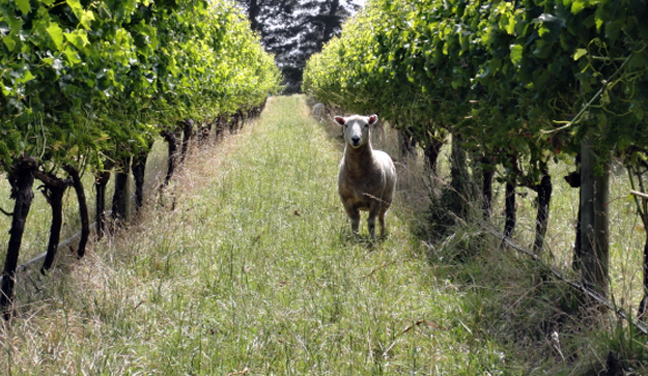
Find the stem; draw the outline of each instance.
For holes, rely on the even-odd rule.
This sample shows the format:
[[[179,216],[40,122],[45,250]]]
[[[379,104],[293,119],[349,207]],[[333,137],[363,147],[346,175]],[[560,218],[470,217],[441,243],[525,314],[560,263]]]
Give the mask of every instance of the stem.
[[[168,130],[161,131],[161,136],[164,138],[168,145],[167,173],[164,182],[164,186],[168,186],[174,172],[176,159],[177,155],[177,139],[174,133]]]
[[[80,260],[84,256],[86,244],[89,237],[89,219],[87,203],[84,188],[77,169],[69,165],[67,165],[62,168],[71,176],[73,186],[77,195],[81,220],[81,234],[77,251],[77,256]]]
[[[15,201],[7,253],[4,268],[0,296],[0,307],[3,311],[4,320],[9,320],[11,317],[11,310],[9,307],[13,301],[16,268],[26,221],[34,195],[32,189],[34,181],[34,173],[37,167],[36,161],[32,158],[27,158],[20,161],[14,168],[9,178],[12,188],[12,197]]]
[[[482,206],[484,219],[488,219],[491,217],[492,197],[492,182],[494,175],[494,169],[491,161],[488,157],[484,156],[482,158],[482,197],[483,201]]]
[[[104,171],[101,175],[95,178],[96,204],[96,211],[95,215],[96,217],[97,229],[96,233],[98,238],[102,238],[105,234],[105,197],[106,187],[111,175],[110,171]]]
[[[551,178],[546,169],[543,172],[543,176],[539,185],[536,186],[538,205],[536,221],[536,231],[535,240],[533,248],[534,253],[539,254],[542,250],[547,230],[551,196],[552,194],[552,185]]]
[[[128,185],[129,163],[128,158],[125,158],[118,162],[115,178],[115,187],[112,204],[112,218],[122,221],[127,220],[128,196]]]
[[[40,270],[43,275],[50,269],[53,263],[57,252],[60,239],[60,233],[62,225],[62,203],[64,194],[69,184],[69,182],[52,175],[36,171],[34,176],[44,183],[43,192],[52,210],[52,222],[50,228],[50,233],[46,255],[43,265]]]
[[[135,214],[139,213],[140,208],[143,206],[144,198],[144,186],[145,170],[148,154],[144,149],[133,157],[132,166],[132,170],[135,183]]]

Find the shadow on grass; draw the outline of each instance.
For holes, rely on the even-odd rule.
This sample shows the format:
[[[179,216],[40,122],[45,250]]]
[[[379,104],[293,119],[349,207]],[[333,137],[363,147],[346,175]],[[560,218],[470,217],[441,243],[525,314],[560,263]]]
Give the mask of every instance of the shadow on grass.
[[[644,367],[647,357],[645,342],[638,334],[630,335],[628,326],[620,322],[612,312],[603,314],[584,308],[588,306],[583,295],[555,277],[547,266],[502,245],[500,240],[482,229],[477,216],[473,211],[466,219],[445,222],[454,215],[431,211],[429,227],[416,229],[416,235],[425,242],[427,259],[440,277],[449,280],[463,293],[462,314],[466,315],[477,340],[488,339],[504,347],[512,371],[517,370],[519,374],[540,373],[556,375],[611,375],[642,374],[631,371]],[[642,346],[629,346],[628,342],[642,342]],[[435,210],[443,210],[442,205]]]

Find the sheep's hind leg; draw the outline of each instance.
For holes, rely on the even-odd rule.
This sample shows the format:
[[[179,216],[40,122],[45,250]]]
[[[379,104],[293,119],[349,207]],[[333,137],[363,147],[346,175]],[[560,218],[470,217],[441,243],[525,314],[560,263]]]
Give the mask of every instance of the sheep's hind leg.
[[[385,223],[385,215],[389,208],[385,208],[383,207],[380,211],[378,218],[379,218],[379,223],[382,237],[386,237],[388,233],[387,234],[387,229]]]
[[[379,213],[379,207],[375,206],[374,206],[370,208],[368,220],[368,229],[372,240],[375,240],[375,228],[376,216],[383,213]],[[384,223],[382,219],[382,215],[381,215],[379,219],[381,227],[381,230]]]
[[[376,219],[375,215],[373,216],[370,215],[368,219],[368,228],[371,240],[375,240],[375,219]]]

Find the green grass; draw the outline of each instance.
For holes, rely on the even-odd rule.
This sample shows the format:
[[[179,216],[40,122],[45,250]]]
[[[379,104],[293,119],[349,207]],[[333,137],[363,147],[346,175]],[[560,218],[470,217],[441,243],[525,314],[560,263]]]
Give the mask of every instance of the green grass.
[[[24,263],[43,252],[47,250],[52,215],[50,207],[40,190],[42,183],[36,179],[33,186],[34,198],[27,219],[19,257],[19,264]],[[158,137],[155,142],[147,162],[145,181],[145,191],[153,193],[163,179],[166,172],[166,159],[167,151],[165,142]],[[80,231],[80,217],[76,192],[71,187],[66,190],[63,201],[63,220],[61,232],[61,243]],[[94,177],[91,172],[86,170],[82,177],[91,224],[95,221],[95,202]],[[8,230],[0,232],[0,262],[4,262],[6,255],[12,217],[0,214],[0,228]],[[8,181],[3,175],[0,181],[0,207],[8,212],[13,212],[15,201],[10,196],[11,189]],[[114,190],[114,173],[107,186],[106,199],[106,210],[111,210],[111,201]],[[134,183],[131,175],[129,182],[129,192],[134,193]],[[63,173],[60,177],[67,178],[67,174]],[[76,248],[76,242],[72,244]]]
[[[196,150],[168,193],[175,197],[174,209],[151,205],[144,220],[118,236],[95,244],[87,258],[39,281],[41,290],[19,296],[17,317],[0,331],[0,368],[12,374],[165,374],[222,375],[235,373],[261,375],[325,374],[334,375],[384,374],[474,375],[487,374],[525,374],[512,357],[478,326],[481,319],[468,299],[471,290],[459,288],[442,269],[429,263],[422,242],[411,234],[417,214],[401,195],[386,218],[392,235],[373,246],[352,239],[349,224],[336,194],[336,173],[341,154],[338,142],[328,137],[325,128],[310,118],[302,96],[272,98],[260,121],[218,146]],[[361,231],[366,239],[366,221]]]
[[[195,147],[160,202],[152,192],[164,170],[165,144],[158,142],[147,167],[148,204],[142,218],[125,231],[94,244],[83,261],[61,262],[49,278],[32,273],[18,280],[17,315],[9,325],[0,326],[0,369],[11,375],[90,374],[294,375],[298,374],[362,375],[367,374],[475,375],[588,375],[603,371],[608,353],[613,352],[625,367],[641,374],[648,372],[647,341],[611,314],[593,318],[579,312],[578,296],[536,264],[510,250],[501,250],[498,242],[469,221],[446,238],[420,239],[430,184],[437,192],[443,182],[427,180],[421,158],[399,160],[399,194],[387,217],[390,237],[376,244],[369,244],[364,215],[360,241],[355,241],[336,193],[336,177],[341,151],[338,128],[312,121],[302,96],[272,98],[260,120],[221,143]],[[615,301],[630,311],[641,297],[641,246],[644,233],[627,198],[627,179],[618,170],[612,179],[611,204],[611,287]],[[565,162],[552,166],[554,189],[545,260],[569,274],[577,192],[560,179],[571,169]],[[38,193],[21,256],[21,263],[45,248],[50,213]],[[532,193],[518,200],[517,243],[528,247],[533,238],[535,210]],[[388,128],[384,136],[376,137],[374,144],[397,156],[396,138]],[[73,193],[68,192],[67,231],[71,233],[78,225]],[[503,187],[497,184],[494,224],[502,228]],[[0,206],[8,210],[12,202],[3,196]],[[89,176],[85,176],[88,195],[93,201]],[[553,345],[553,336],[560,338],[560,352]]]

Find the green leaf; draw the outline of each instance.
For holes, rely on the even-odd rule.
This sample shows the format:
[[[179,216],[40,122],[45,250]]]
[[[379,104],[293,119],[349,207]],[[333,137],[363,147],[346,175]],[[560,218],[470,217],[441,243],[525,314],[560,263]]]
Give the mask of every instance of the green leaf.
[[[24,83],[34,79],[36,78],[32,74],[28,69],[25,74],[18,80],[16,81],[19,83]]]
[[[10,52],[13,52],[15,48],[16,44],[16,42],[11,35],[5,35],[2,39],[7,48]]]
[[[64,33],[65,38],[71,43],[78,49],[83,49],[89,42],[87,38],[87,34],[85,31],[81,30],[75,30],[74,32],[66,33]]]
[[[16,0],[16,3],[21,12],[26,15],[30,12],[31,9],[29,0]]]
[[[84,10],[79,0],[66,0],[66,2],[70,7],[82,26],[86,29],[91,29],[91,22],[95,19],[93,11],[88,10]]]
[[[578,48],[574,54],[573,59],[574,61],[579,60],[582,56],[586,55],[588,51],[586,49],[580,48],[579,49]]]
[[[514,65],[519,66],[522,60],[523,54],[523,46],[518,44],[514,44],[510,46],[510,51],[511,51],[510,55],[511,61]]]
[[[72,10],[77,18],[81,19],[81,14],[83,10],[83,8],[79,0],[65,0],[68,5]]]
[[[86,11],[84,10],[80,18],[80,22],[84,27],[86,29],[90,29],[91,27],[91,21],[95,20],[94,13],[91,11]]]
[[[571,9],[571,13],[575,15],[576,15],[582,11],[585,7],[585,5],[586,5],[584,0],[575,0],[572,4]]]
[[[74,65],[82,62],[79,57],[78,53],[70,46],[68,45],[64,52],[69,62]]]
[[[46,30],[54,42],[58,50],[62,50],[63,40],[64,38],[62,29],[60,28],[58,24],[52,22],[48,27]]]

